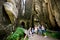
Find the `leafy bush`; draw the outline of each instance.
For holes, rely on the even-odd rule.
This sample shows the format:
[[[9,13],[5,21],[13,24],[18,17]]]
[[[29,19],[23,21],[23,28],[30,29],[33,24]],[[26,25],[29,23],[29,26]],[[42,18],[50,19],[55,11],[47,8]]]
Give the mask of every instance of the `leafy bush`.
[[[55,38],[60,39],[60,32],[52,32],[47,30],[46,32],[47,36],[49,36]]]
[[[24,36],[24,32],[23,28],[17,27],[16,31],[12,34],[7,37],[7,40],[19,40],[19,38],[23,38]]]

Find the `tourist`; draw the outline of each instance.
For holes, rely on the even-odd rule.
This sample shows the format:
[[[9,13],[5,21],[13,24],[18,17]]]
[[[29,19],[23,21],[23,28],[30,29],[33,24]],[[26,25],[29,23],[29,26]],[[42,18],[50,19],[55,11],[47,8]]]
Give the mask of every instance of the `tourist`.
[[[31,29],[32,34],[34,34],[34,28]]]
[[[35,33],[37,33],[38,27],[39,26],[35,25],[34,30]]]
[[[46,30],[43,24],[41,28],[42,30],[42,34],[45,36],[43,37],[47,37],[46,32]]]
[[[41,35],[42,33],[42,29],[41,24],[38,29],[38,31]]]
[[[31,37],[32,36],[31,27],[28,29],[28,37]]]

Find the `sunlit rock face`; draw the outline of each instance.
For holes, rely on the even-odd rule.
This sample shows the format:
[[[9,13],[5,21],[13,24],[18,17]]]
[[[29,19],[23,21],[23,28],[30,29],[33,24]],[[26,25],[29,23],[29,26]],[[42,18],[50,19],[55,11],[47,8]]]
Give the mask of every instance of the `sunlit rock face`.
[[[35,0],[35,9],[39,15],[40,20],[40,24],[42,21],[44,25],[47,25],[47,28],[55,30],[59,30],[60,26],[60,4],[59,6],[60,2],[59,0]]]
[[[6,0],[8,1],[4,3],[4,6],[5,10],[9,17],[11,21],[11,23],[15,23],[14,22],[18,15],[18,10],[19,8],[17,4],[21,1],[15,0]]]
[[[60,10],[59,5],[60,7],[59,3],[60,1],[58,0],[50,0],[48,1],[48,5],[49,11],[48,9],[50,16],[51,14],[50,19],[50,21],[52,25],[52,26],[56,27],[58,30],[60,26]],[[58,1],[59,1],[59,2],[58,3]],[[52,23],[53,23],[54,24],[52,24]]]
[[[53,0],[55,2],[52,2],[52,0],[50,1],[53,3],[51,3],[52,5],[51,4],[52,8],[52,12],[54,13],[53,16],[54,16],[57,23],[60,28],[60,7],[59,3],[60,5],[60,0]]]
[[[25,10],[25,6],[26,0],[21,0],[21,4],[22,14],[24,17]]]

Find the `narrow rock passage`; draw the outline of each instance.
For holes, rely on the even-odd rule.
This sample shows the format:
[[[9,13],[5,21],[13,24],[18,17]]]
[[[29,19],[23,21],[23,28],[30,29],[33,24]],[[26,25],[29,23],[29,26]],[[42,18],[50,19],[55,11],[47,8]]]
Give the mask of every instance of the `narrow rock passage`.
[[[39,35],[35,34],[34,33],[32,37],[29,37],[29,40],[56,40],[58,39],[54,39],[49,37],[44,38],[46,37]]]

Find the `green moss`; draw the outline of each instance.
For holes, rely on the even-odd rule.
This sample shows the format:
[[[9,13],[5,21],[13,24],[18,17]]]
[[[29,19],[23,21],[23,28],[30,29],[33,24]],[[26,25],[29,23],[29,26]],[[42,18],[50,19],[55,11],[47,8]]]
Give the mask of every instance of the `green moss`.
[[[60,32],[54,32],[46,31],[47,36],[49,36],[55,38],[60,39]]]

